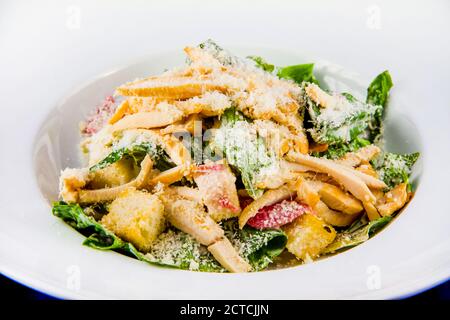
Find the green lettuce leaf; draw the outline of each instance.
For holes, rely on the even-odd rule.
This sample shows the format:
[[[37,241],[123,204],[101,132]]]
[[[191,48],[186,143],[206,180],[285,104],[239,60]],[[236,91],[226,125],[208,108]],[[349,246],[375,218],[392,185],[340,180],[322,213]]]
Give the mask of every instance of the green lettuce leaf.
[[[351,226],[348,230],[338,233],[334,241],[324,250],[324,254],[328,253],[332,253],[355,246],[360,244],[366,241],[376,232],[382,228],[392,220],[392,217],[386,216],[370,222],[366,223],[362,220],[358,220],[353,226]]]
[[[248,58],[254,61],[258,67],[270,73],[274,71],[275,67],[274,65],[267,62],[261,57],[259,56],[249,56],[246,58]]]
[[[85,213],[88,208],[84,209],[77,204],[68,204],[64,202],[54,202],[52,210],[53,214],[61,219],[87,237],[82,244],[100,250],[112,250],[148,263],[190,270],[212,272],[227,272],[224,268],[217,262],[207,248],[198,243],[193,237],[181,231],[171,227],[159,236],[148,253],[139,252],[132,244],[121,239]],[[283,251],[287,240],[286,235],[280,230],[258,230],[248,227],[240,230],[236,218],[224,222],[222,226],[227,236],[243,258],[247,260],[252,267],[254,271],[261,270],[266,267],[278,255]]]
[[[140,260],[145,260],[142,254],[131,244],[122,240],[112,232],[108,230],[102,225],[94,220],[94,218],[87,215],[81,207],[77,204],[69,204],[62,202],[54,202],[52,209],[52,213],[80,232],[87,237],[82,244],[96,249],[105,250],[112,250],[120,252],[136,258]]]
[[[367,95],[366,102],[370,104],[377,105],[381,105],[379,106],[385,107],[387,103],[389,95],[389,91],[393,86],[392,78],[387,70],[380,74],[372,81],[367,90]]]
[[[215,149],[218,149],[218,153],[222,153],[233,168],[237,170],[246,189],[250,196],[256,199],[262,195],[264,191],[255,187],[258,175],[262,169],[272,166],[276,163],[276,159],[268,153],[263,138],[254,133],[251,125],[251,121],[243,116],[244,115],[234,108],[230,108],[225,111],[221,118],[221,125],[215,132],[212,143]]]
[[[330,145],[325,152],[316,152],[311,155],[318,157],[324,157],[330,159],[338,159],[344,156],[346,153],[355,151],[363,147],[372,144],[369,140],[363,138],[357,137],[353,139],[348,143],[339,143]]]
[[[303,94],[303,102],[308,112],[310,129],[308,129],[314,141],[323,144],[325,143],[329,145],[328,151],[320,155],[332,158],[336,158],[341,156],[347,152],[356,150],[371,143],[370,136],[370,130],[375,115],[381,107],[361,102],[351,95],[347,93],[335,95],[336,99],[339,99],[339,103],[344,105],[345,113],[343,117],[340,111],[336,111],[336,118],[323,117],[322,114],[325,111],[312,101],[306,93]]]
[[[298,64],[300,65],[295,65],[283,67],[278,69],[277,74],[279,78],[290,79],[299,84],[303,82],[307,82],[319,84],[313,73],[314,64]]]
[[[372,81],[367,90],[366,102],[370,104],[375,105],[381,106],[374,115],[374,118],[371,125],[371,139],[375,140],[380,138],[382,131],[382,120],[385,108],[387,104],[389,96],[389,92],[393,85],[392,78],[387,70],[380,74]]]
[[[147,154],[152,158],[155,167],[161,171],[164,171],[174,167],[175,165],[167,154],[162,147],[153,143],[149,142],[144,142],[137,144],[133,144],[129,146],[123,147],[113,151],[109,154],[102,160],[93,166],[89,169],[91,172],[102,169],[124,158],[130,158],[134,160],[136,165],[139,165],[144,158]]]
[[[392,188],[399,184],[404,182],[409,184],[409,177],[414,164],[418,159],[421,153],[415,152],[417,153],[405,154],[403,155],[399,154],[389,153],[385,153],[381,156],[373,161],[373,165],[376,171],[378,172],[380,179],[384,181],[389,188]]]
[[[283,252],[287,242],[287,236],[282,230],[276,229],[269,229],[259,230],[246,226],[241,230],[236,219],[231,219],[224,222],[223,227],[225,234],[235,248],[239,248],[239,254],[246,259],[255,271],[262,270],[272,263],[274,258]]]

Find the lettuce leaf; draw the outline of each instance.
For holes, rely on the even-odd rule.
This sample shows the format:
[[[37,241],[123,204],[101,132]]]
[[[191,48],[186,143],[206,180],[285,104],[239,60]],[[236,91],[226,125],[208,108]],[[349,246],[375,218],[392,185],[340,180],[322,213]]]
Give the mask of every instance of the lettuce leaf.
[[[287,236],[281,229],[269,229],[259,230],[246,226],[241,230],[238,225],[237,219],[231,219],[226,221],[222,225],[226,235],[235,248],[240,248],[239,252],[241,256],[247,259],[253,270],[258,271],[264,269],[271,263],[272,263],[274,258],[283,252],[287,242]]]
[[[338,159],[344,156],[346,153],[355,151],[363,147],[372,144],[369,140],[363,138],[357,137],[353,139],[348,143],[340,143],[329,145],[327,150],[324,152],[316,152],[311,155],[319,157],[325,157],[329,159]]]
[[[136,165],[139,165],[145,156],[145,155],[149,154],[153,161],[156,168],[161,171],[164,171],[174,167],[175,165],[167,154],[162,147],[150,142],[143,142],[138,144],[133,144],[129,146],[123,147],[113,151],[105,157],[105,158],[89,169],[91,172],[102,169],[124,158],[129,158],[133,159]]]
[[[253,60],[257,66],[265,71],[270,73],[274,71],[275,67],[274,65],[267,62],[261,57],[259,56],[249,56],[246,58]]]
[[[404,182],[409,184],[409,177],[414,164],[418,159],[421,153],[415,152],[417,153],[405,154],[385,153],[381,156],[373,161],[372,163],[375,169],[379,175],[380,179],[384,181],[389,188],[392,188],[399,184]]]
[[[171,227],[159,236],[152,246],[151,251],[145,254],[139,251],[130,243],[121,239],[85,213],[87,211],[77,204],[68,204],[62,201],[53,203],[52,213],[87,237],[82,244],[100,250],[112,250],[151,264],[199,271],[214,272],[227,272],[224,268],[217,262],[205,246],[200,245],[193,237],[181,231]],[[240,230],[236,218],[223,222],[222,227],[232,243],[237,249],[242,257],[247,260],[255,271],[264,269],[278,255],[283,251],[287,241],[286,235],[280,230],[258,230],[248,227]]]
[[[246,189],[250,196],[256,199],[262,195],[263,190],[255,187],[258,175],[263,169],[275,164],[276,159],[269,154],[266,148],[263,138],[254,133],[251,125],[251,121],[233,107],[225,111],[221,118],[221,126],[216,131],[212,143],[215,149],[218,149],[218,153],[222,153],[230,165],[237,170]]]
[[[342,232],[338,233],[334,241],[324,250],[324,254],[328,253],[332,253],[358,245],[366,241],[376,232],[382,228],[392,220],[392,216],[386,216],[370,222],[366,223],[362,220],[359,220],[352,226],[347,230]]]
[[[379,106],[385,107],[387,103],[389,95],[389,91],[393,86],[392,78],[387,70],[380,74],[372,81],[367,90],[367,95],[366,102],[370,104],[377,105],[381,105]]]
[[[313,73],[314,64],[302,64],[283,67],[278,69],[277,74],[279,78],[290,79],[299,84],[303,82],[308,82],[318,84],[318,82]]]
[[[339,157],[347,152],[356,150],[372,142],[370,139],[370,130],[375,115],[381,107],[362,102],[347,93],[335,95],[336,99],[340,99],[340,103],[346,103],[346,113],[344,117],[330,119],[321,115],[325,111],[321,108],[304,93],[303,98],[303,102],[308,112],[310,128],[308,130],[315,142],[322,144],[328,144],[329,148],[327,152],[321,155],[331,158]],[[335,111],[338,113],[342,111]]]
[[[380,74],[372,81],[367,90],[366,102],[370,104],[381,106],[375,114],[371,127],[371,139],[375,140],[380,138],[382,131],[382,120],[385,108],[387,104],[389,96],[389,92],[393,85],[392,78],[387,70]]]
[[[122,240],[112,232],[108,230],[102,225],[94,220],[94,218],[87,215],[81,207],[77,204],[68,204],[62,201],[53,203],[52,214],[60,218],[72,227],[78,230],[87,237],[82,244],[96,249],[105,250],[114,250],[134,257],[140,260],[145,260],[140,252],[131,244]]]

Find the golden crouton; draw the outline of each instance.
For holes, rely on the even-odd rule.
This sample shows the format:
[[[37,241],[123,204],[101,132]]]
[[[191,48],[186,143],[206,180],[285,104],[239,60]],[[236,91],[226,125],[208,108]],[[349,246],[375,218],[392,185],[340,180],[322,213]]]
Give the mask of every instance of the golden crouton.
[[[132,243],[141,251],[146,252],[149,250],[152,243],[164,229],[165,223],[164,208],[162,203],[157,196],[130,188],[123,193],[111,203],[109,213],[101,219],[101,223],[107,228],[112,231],[121,238]]]
[[[324,222],[319,218],[312,214],[307,213],[302,215],[294,221],[283,228],[288,238],[286,248],[299,259],[306,261],[309,261],[319,255],[334,239],[336,235],[334,228]]]
[[[103,169],[97,170],[93,173],[92,179],[89,185],[89,188],[94,189],[99,189],[107,187],[113,187],[125,184],[132,180],[137,175],[138,171],[132,164],[130,160],[126,159],[122,159],[117,162],[112,164],[108,166]]]

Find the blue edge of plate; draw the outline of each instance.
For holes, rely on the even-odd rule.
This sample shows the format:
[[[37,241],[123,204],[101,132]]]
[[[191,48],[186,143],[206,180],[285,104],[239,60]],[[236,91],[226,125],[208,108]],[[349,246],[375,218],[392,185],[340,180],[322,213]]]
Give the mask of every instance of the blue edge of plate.
[[[450,300],[450,279],[445,279],[431,286],[412,293],[407,294],[397,298],[397,300],[408,299],[408,298],[421,299],[420,295],[436,289],[442,286],[442,290],[439,290],[438,294],[437,299],[444,300]],[[2,278],[3,277],[11,281],[18,286],[22,286],[29,290],[29,295],[28,299],[33,300],[60,300],[60,298],[52,296],[38,290],[19,281],[0,273]],[[5,280],[3,279],[0,278],[0,280]]]

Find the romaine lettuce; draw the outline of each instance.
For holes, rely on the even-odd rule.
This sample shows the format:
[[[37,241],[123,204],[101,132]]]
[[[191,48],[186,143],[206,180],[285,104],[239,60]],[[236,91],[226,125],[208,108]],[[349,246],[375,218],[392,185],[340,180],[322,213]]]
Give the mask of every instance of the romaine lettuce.
[[[329,152],[325,154],[331,158],[337,157],[366,145],[371,142],[369,140],[369,132],[374,116],[381,107],[361,102],[349,94],[333,95],[340,105],[341,110],[337,107],[332,106],[327,108],[336,108],[335,113],[341,113],[337,117],[324,116],[325,111],[321,108],[305,93],[303,96],[303,102],[307,111],[309,116],[309,123],[311,126],[308,130],[315,142],[329,145]]]
[[[234,108],[230,108],[225,111],[221,118],[221,125],[215,132],[212,143],[214,148],[218,149],[218,153],[222,153],[230,165],[237,170],[246,189],[250,196],[256,199],[262,195],[263,190],[256,188],[257,178],[262,169],[272,166],[277,160],[269,154],[262,137],[258,136],[253,128],[249,119],[245,118],[243,114],[238,111]]]
[[[373,221],[367,222],[363,220],[359,220],[356,222],[348,229],[337,234],[335,240],[324,250],[324,254],[328,253],[332,253],[355,246],[364,242],[368,240],[374,233],[382,228],[391,221],[392,217],[386,216]],[[361,218],[365,220],[365,217]]]
[[[92,171],[91,172],[102,169],[124,158],[130,158],[134,160],[136,165],[139,165],[145,156],[145,155],[149,154],[153,161],[155,167],[161,171],[167,170],[175,166],[175,165],[167,154],[162,147],[150,142],[143,142],[138,144],[134,144],[114,150],[102,160],[88,170]]]
[[[370,104],[381,106],[377,111],[374,116],[370,129],[371,140],[376,140],[380,139],[382,132],[382,120],[385,108],[388,102],[389,92],[393,85],[392,78],[387,70],[380,74],[372,81],[367,90],[366,102]]]
[[[274,65],[267,62],[261,57],[259,56],[249,56],[246,58],[253,60],[258,67],[270,73],[274,71],[275,67]]]
[[[278,69],[277,74],[279,78],[290,79],[298,84],[302,84],[302,82],[308,82],[318,84],[318,82],[313,73],[314,64],[302,64],[283,67]]]
[[[380,179],[384,181],[389,188],[392,188],[399,184],[404,182],[409,184],[409,176],[410,176],[412,167],[419,157],[420,154],[417,151],[416,153],[406,154],[403,155],[399,154],[389,153],[385,153],[381,156],[373,161],[374,168],[375,168],[379,175]]]
[[[393,86],[392,78],[387,70],[380,74],[372,81],[367,90],[367,95],[366,102],[370,104],[377,105],[381,105],[379,106],[385,107],[387,103],[389,95],[389,91]]]

